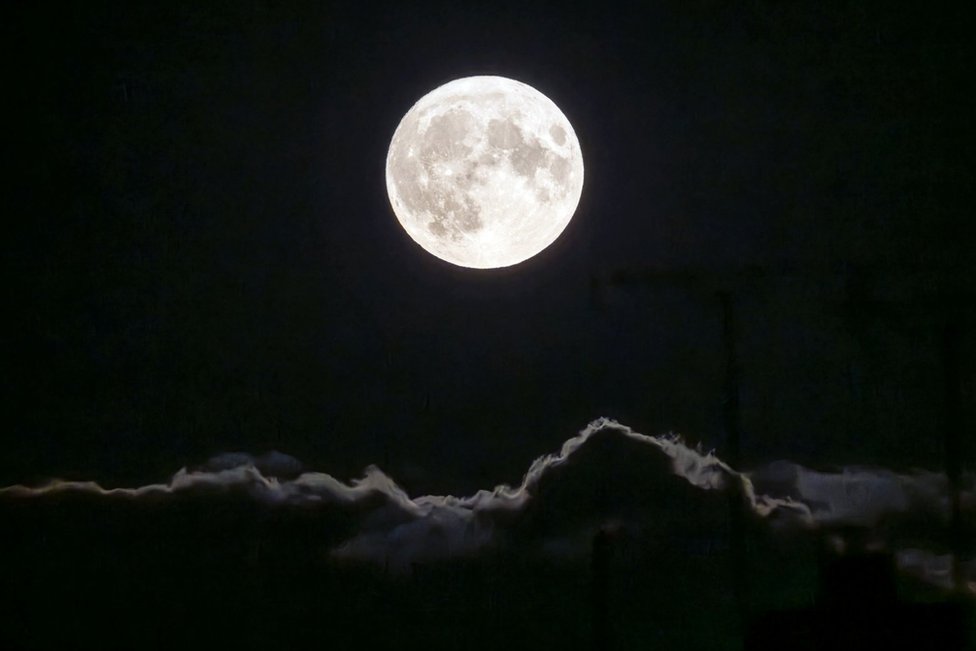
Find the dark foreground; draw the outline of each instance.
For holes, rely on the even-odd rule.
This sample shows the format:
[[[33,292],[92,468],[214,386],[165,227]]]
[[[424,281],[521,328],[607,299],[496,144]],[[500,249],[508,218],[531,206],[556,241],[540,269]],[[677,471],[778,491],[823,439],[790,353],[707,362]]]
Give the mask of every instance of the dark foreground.
[[[169,499],[145,502],[66,495],[40,500],[0,500],[3,527],[0,564],[7,604],[0,612],[0,647],[5,649],[150,648],[293,649],[305,646],[366,649],[739,649],[773,649],[961,648],[972,627],[970,604],[954,606],[933,590],[895,578],[878,559],[826,563],[812,539],[768,536],[760,527],[747,526],[739,563],[733,563],[725,530],[702,534],[687,530],[639,540],[612,529],[594,538],[587,556],[561,556],[559,551],[524,553],[515,546],[501,546],[477,557],[416,565],[407,571],[330,561],[327,549],[344,536],[344,523],[307,508],[271,508],[240,497]]]

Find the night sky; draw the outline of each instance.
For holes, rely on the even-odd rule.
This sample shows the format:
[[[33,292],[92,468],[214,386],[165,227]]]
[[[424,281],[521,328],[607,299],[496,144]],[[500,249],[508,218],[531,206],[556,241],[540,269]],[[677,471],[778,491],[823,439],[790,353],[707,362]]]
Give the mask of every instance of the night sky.
[[[527,462],[602,414],[655,433],[673,430],[713,447],[721,445],[721,315],[714,299],[676,283],[616,291],[601,305],[592,280],[629,267],[728,277],[753,265],[773,277],[741,284],[744,446],[756,461],[788,456],[823,462],[900,461],[934,467],[939,461],[938,315],[930,318],[926,294],[960,292],[972,281],[974,229],[957,196],[966,174],[961,38],[953,39],[953,17],[864,8],[843,11],[758,4],[750,12],[731,12],[718,3],[688,3],[630,14],[601,5],[587,9],[534,6],[375,8],[359,2],[328,7],[228,3],[208,9],[183,5],[155,9],[94,5],[67,11],[19,7],[5,21],[14,115],[8,137],[14,200],[4,244],[7,315],[4,320],[6,429],[0,475],[9,482],[64,475],[122,484],[160,478],[219,451],[278,449],[346,477],[376,462],[422,489],[464,490],[518,477]],[[498,74],[522,80],[550,96],[574,124],[584,151],[587,174],[582,202],[569,228],[553,246],[523,265],[496,271],[461,270],[424,254],[396,224],[386,196],[383,167],[391,133],[412,102],[442,82],[473,74]],[[858,305],[843,311],[856,284],[868,300],[898,302],[890,319]]]
[[[529,464],[602,415],[649,434],[679,432],[690,442],[727,454],[722,290],[732,297],[739,385],[740,465],[744,470],[780,459],[826,469],[848,464],[940,470],[945,466],[946,327],[958,333],[948,354],[960,380],[962,422],[973,432],[976,343],[973,332],[976,227],[971,217],[972,106],[964,87],[972,70],[962,16],[921,6],[909,14],[886,3],[853,4],[753,2],[734,10],[722,2],[648,3],[638,11],[601,3],[279,3],[84,3],[72,8],[26,2],[3,9],[7,176],[3,264],[1,485],[35,485],[52,478],[93,480],[110,487],[160,482],[217,454],[282,452],[345,481],[375,463],[411,494],[462,493],[520,481]],[[587,172],[580,206],[564,235],[539,255],[510,269],[475,270],[453,266],[422,251],[397,224],[386,195],[384,167],[388,144],[401,117],[419,97],[449,80],[480,73],[525,81],[553,100],[574,125]],[[972,436],[963,436],[962,458],[973,459]]]

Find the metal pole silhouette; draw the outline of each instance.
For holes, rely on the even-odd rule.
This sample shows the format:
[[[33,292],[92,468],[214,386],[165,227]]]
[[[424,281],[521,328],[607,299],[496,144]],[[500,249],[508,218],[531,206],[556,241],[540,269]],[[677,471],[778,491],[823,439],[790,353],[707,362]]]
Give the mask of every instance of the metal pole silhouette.
[[[738,468],[741,460],[739,390],[739,363],[736,344],[737,330],[732,291],[728,286],[733,282],[751,279],[762,271],[750,270],[735,274],[713,274],[682,270],[674,271],[642,270],[624,269],[611,274],[607,282],[597,278],[591,279],[591,289],[597,301],[603,284],[626,286],[640,285],[648,287],[682,287],[706,300],[718,299],[722,315],[722,337],[724,376],[722,404],[724,442],[723,455],[733,468]],[[748,570],[744,540],[745,514],[741,494],[736,490],[730,490],[728,499],[729,519],[729,541],[732,588],[737,610],[741,620],[748,616]]]
[[[945,400],[944,441],[945,461],[950,503],[950,542],[952,550],[952,579],[955,590],[961,592],[964,585],[960,557],[964,551],[965,543],[962,519],[960,498],[963,451],[961,441],[961,431],[963,427],[963,421],[960,398],[961,388],[960,357],[961,353],[961,329],[957,322],[950,320],[943,329],[942,344]]]
[[[591,568],[592,630],[592,648],[596,651],[609,651],[613,648],[609,601],[610,545],[610,535],[605,529],[601,528],[593,537],[591,557]]]
[[[723,345],[725,357],[725,381],[723,403],[723,422],[726,446],[725,451],[731,466],[736,469],[740,469],[741,456],[740,451],[739,374],[739,367],[736,344],[736,325],[731,292],[724,290],[717,293],[722,309],[723,335]],[[734,487],[728,493],[729,507],[729,539],[733,594],[741,618],[748,617],[746,589],[747,573],[744,540],[744,511],[742,505],[742,495]]]

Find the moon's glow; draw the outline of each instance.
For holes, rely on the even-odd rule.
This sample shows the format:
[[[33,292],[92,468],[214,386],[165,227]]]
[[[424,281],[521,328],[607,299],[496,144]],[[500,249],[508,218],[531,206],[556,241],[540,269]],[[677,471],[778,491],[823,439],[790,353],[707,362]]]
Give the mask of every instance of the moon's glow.
[[[501,77],[481,76],[453,80],[422,97],[403,117],[393,137],[386,161],[386,186],[395,215],[410,237],[428,252],[455,265],[474,268],[508,267],[530,258],[549,246],[567,226],[579,202],[583,183],[583,165],[579,142],[568,120],[552,101],[527,84]]]

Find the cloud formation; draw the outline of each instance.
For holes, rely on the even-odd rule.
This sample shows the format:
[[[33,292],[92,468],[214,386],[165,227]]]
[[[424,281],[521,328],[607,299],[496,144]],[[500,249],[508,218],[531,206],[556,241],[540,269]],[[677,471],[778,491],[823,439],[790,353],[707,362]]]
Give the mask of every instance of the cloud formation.
[[[536,546],[540,554],[567,556],[586,554],[593,534],[601,527],[612,526],[640,532],[725,515],[715,500],[690,507],[687,500],[734,490],[753,514],[779,528],[814,531],[856,528],[880,537],[878,543],[892,550],[902,570],[936,585],[948,587],[944,543],[931,523],[947,524],[950,513],[947,480],[943,474],[928,472],[901,474],[878,468],[848,467],[829,473],[781,460],[749,473],[734,470],[712,453],[687,446],[678,436],[647,436],[613,420],[600,418],[566,441],[559,451],[534,460],[518,486],[502,485],[467,496],[431,495],[411,497],[379,468],[370,465],[361,478],[346,483],[326,473],[306,471],[298,460],[276,451],[259,457],[238,453],[218,455],[199,468],[179,470],[168,482],[133,488],[104,488],[94,482],[53,481],[40,487],[13,486],[0,488],[0,497],[21,498],[77,493],[121,499],[227,493],[242,494],[267,505],[322,509],[350,517],[352,534],[329,551],[334,559],[376,563],[395,570],[409,570],[414,564],[470,556],[510,541],[523,547]],[[972,475],[963,478],[962,506],[965,513],[976,513],[976,492]],[[970,562],[962,569],[976,592],[976,564]],[[686,509],[679,521],[671,511]],[[931,544],[933,551],[919,548],[919,544]]]

